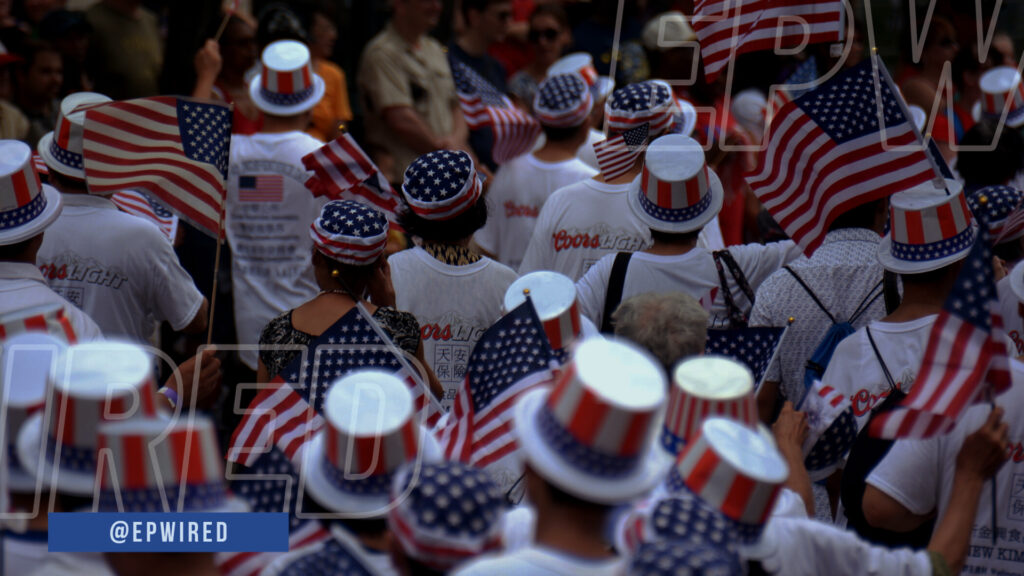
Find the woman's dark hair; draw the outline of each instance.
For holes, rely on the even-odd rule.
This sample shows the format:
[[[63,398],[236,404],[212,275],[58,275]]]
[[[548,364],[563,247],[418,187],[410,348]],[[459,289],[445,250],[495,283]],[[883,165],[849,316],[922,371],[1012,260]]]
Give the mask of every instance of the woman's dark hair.
[[[437,570],[405,554],[406,567],[410,576],[443,576],[448,572]]]
[[[293,10],[287,5],[283,3],[274,3],[265,7],[259,14],[257,30],[257,41],[261,50],[271,43],[280,40],[295,40],[305,43],[307,39],[308,31],[302,26],[302,22]]]
[[[543,4],[536,7],[530,15],[529,19],[530,23],[536,17],[545,15],[551,17],[557,21],[560,27],[564,30],[569,28],[569,21],[568,16],[565,10],[560,4],[553,3]]]
[[[336,522],[341,525],[354,535],[358,537],[362,535],[369,536],[378,536],[384,533],[388,530],[388,526],[386,518],[372,518],[370,519],[325,519],[324,522],[328,524]],[[305,514],[320,515],[329,515],[338,513],[323,506],[307,492],[302,499],[302,504],[300,512]]]
[[[557,127],[542,125],[542,129],[548,142],[562,142],[570,140],[578,135],[583,121],[580,125],[569,127]]]
[[[327,267],[331,271],[337,270],[339,274],[336,279],[340,281],[350,291],[366,286],[372,275],[378,267],[379,260],[369,264],[363,265],[354,265],[341,262],[331,258],[316,249],[313,264],[317,265],[316,259],[320,259]],[[358,296],[358,294],[353,294],[353,296]]]
[[[965,187],[969,189],[982,186],[1001,185],[1012,179],[1024,166],[1024,139],[1017,130],[1005,125],[1000,132],[997,120],[984,119],[972,127],[960,141],[961,148],[957,157],[957,169],[964,180]],[[991,146],[990,150],[978,151],[965,150],[964,146]]]
[[[425,219],[415,214],[407,205],[403,205],[399,215],[399,223],[409,235],[419,237],[426,241],[444,243],[451,243],[463,240],[470,237],[478,230],[483,227],[487,220],[487,201],[482,195],[471,208],[452,219],[437,221]]]

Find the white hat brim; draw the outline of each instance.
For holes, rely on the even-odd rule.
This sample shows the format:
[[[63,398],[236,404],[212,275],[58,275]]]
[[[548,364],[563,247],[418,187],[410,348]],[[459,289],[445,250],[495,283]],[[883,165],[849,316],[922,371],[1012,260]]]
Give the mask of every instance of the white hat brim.
[[[0,246],[15,244],[32,238],[41,233],[58,218],[62,210],[62,198],[60,193],[52,187],[43,183],[41,193],[45,195],[47,206],[35,219],[27,223],[5,231],[0,231]]]
[[[54,468],[52,460],[46,457],[44,452],[45,442],[43,435],[43,414],[37,413],[30,417],[19,431],[16,443],[17,456],[23,467],[46,487],[55,489],[59,492],[80,496],[93,496],[96,484],[96,476],[95,472],[88,474],[59,469],[55,485],[53,481]],[[33,462],[38,467],[33,467]]]
[[[325,82],[319,75],[314,73],[313,78],[314,89],[312,95],[306,100],[296,104],[285,106],[273,104],[262,97],[260,90],[262,74],[258,74],[250,81],[249,88],[250,97],[258,109],[267,114],[278,116],[293,116],[308,111],[317,105],[325,94]]]
[[[306,491],[325,509],[338,513],[358,515],[367,519],[382,518],[387,515],[390,502],[390,493],[378,495],[355,494],[339,490],[329,482],[320,464],[325,457],[325,438],[329,431],[325,428],[318,433],[303,452],[303,460],[302,464],[305,474]],[[442,450],[429,430],[421,426],[419,435],[422,439],[421,451],[424,462],[440,462],[443,458]]]
[[[636,470],[621,478],[609,479],[591,475],[567,465],[561,457],[549,447],[538,431],[536,421],[539,413],[550,392],[550,388],[542,387],[527,391],[516,403],[514,415],[515,427],[520,446],[531,468],[556,487],[583,500],[601,504],[612,505],[622,504],[646,495],[664,478],[670,465],[669,461],[656,453],[660,450],[653,442],[648,453],[641,455]]]
[[[73,168],[62,163],[55,158],[50,151],[51,144],[55,133],[51,131],[44,135],[39,141],[37,145],[37,152],[43,159],[49,170],[57,172],[65,176],[83,180],[85,179],[84,167],[80,169]]]
[[[881,241],[877,249],[877,259],[885,270],[900,274],[915,274],[933,271],[954,263],[965,258],[972,248],[973,243],[967,246],[961,251],[939,259],[915,262],[897,259],[891,254],[891,235],[886,235]],[[977,241],[977,226],[971,224],[975,231],[975,241]]]
[[[1008,113],[1006,123],[1009,127],[1018,128],[1024,125],[1024,108]],[[972,106],[971,113],[972,118],[977,122],[982,119],[981,105],[979,100]]]
[[[709,168],[708,171],[709,193],[711,197],[711,202],[708,208],[694,219],[674,223],[657,219],[646,212],[640,203],[639,197],[641,184],[641,176],[637,176],[631,184],[627,194],[629,207],[640,220],[651,229],[661,232],[670,233],[686,233],[700,230],[712,220],[720,211],[724,202],[724,191],[722,183],[715,172]]]

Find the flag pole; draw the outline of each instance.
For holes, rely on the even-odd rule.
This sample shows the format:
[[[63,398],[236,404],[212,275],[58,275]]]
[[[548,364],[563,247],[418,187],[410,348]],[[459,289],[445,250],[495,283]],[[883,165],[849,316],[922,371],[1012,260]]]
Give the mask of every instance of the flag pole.
[[[212,288],[209,309],[208,325],[206,341],[208,347],[212,341],[212,334],[214,325],[215,309],[218,288],[219,268],[222,246],[224,239],[224,227],[225,219],[226,199],[222,203],[222,209],[220,214],[218,232],[216,243]]]
[[[222,21],[216,33],[213,38],[214,42],[219,42],[219,40],[226,28],[227,24],[238,8],[238,1],[235,0],[227,11],[225,11]]]

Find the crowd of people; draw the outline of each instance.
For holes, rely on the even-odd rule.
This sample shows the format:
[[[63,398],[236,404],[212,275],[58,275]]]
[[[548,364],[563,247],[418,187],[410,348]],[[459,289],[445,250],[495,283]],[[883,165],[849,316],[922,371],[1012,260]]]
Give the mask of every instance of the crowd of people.
[[[387,23],[361,48],[354,71],[337,65],[341,2],[228,2],[190,57],[194,82],[180,101],[229,104],[232,123],[219,239],[139,189],[146,213],[119,196],[94,192],[93,154],[118,158],[130,144],[89,142],[93,112],[111,103],[160,95],[168,52],[163,26],[174,5],[155,12],[140,0],[0,2],[0,575],[433,575],[1024,574],[1024,392],[1024,113],[1024,88],[1011,29],[1012,9],[986,14],[941,1],[922,37],[892,69],[907,115],[945,176],[840,208],[814,250],[791,239],[747,183],[786,85],[819,82],[870,57],[870,11],[857,1],[840,44],[810,44],[793,53],[753,52],[734,57],[731,73],[706,81],[691,2],[588,0],[389,0]],[[48,552],[48,512],[123,512],[286,512],[288,552]],[[874,433],[926,377],[946,314],[989,327],[996,344],[982,350],[1008,361],[1005,391],[970,407],[943,434],[892,440]],[[311,157],[334,141],[350,155],[329,170],[363,175],[342,194],[320,194]],[[509,124],[520,122],[532,139],[509,159]],[[953,357],[980,353],[964,338],[949,345]],[[486,123],[465,94],[473,89],[489,109]],[[157,134],[145,120],[124,130]]]

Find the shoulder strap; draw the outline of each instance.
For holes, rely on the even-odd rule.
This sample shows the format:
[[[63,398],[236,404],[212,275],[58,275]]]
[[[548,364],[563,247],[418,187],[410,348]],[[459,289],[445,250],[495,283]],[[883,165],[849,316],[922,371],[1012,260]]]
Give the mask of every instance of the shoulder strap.
[[[862,300],[849,319],[848,322],[852,324],[871,307],[876,300],[884,295],[884,279],[873,287],[867,296]]]
[[[798,274],[787,265],[783,267],[799,284],[821,310],[824,314],[825,313],[833,324],[837,323],[835,318],[823,304],[814,292]]]
[[[898,288],[898,279],[896,273],[886,270],[883,275],[883,290],[885,297],[885,303],[887,314],[892,314],[899,305],[901,300]]]
[[[755,300],[755,295],[743,273],[728,249],[724,249],[712,252],[727,309],[731,327],[735,328],[747,326],[748,318],[735,302],[730,290],[723,263],[727,266],[740,289],[748,299],[752,307]]]
[[[865,327],[866,332],[870,343],[876,357],[880,365],[891,390],[896,390],[896,384],[882,357],[870,331],[870,327]]]
[[[626,274],[632,252],[618,252],[615,257],[612,268],[606,293],[602,318],[601,332],[607,334],[613,333],[613,329],[611,317],[613,313],[621,302]]]

